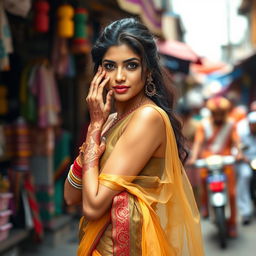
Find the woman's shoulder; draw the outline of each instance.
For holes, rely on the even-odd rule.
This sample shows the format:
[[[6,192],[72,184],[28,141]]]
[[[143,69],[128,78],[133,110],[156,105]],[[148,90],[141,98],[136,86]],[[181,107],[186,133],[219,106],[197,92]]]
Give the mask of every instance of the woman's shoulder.
[[[152,104],[146,104],[142,106],[135,111],[131,121],[133,122],[137,122],[141,124],[147,125],[160,126],[164,126],[164,121],[161,113],[163,110],[156,105]],[[150,128],[152,127],[150,126],[149,126]]]

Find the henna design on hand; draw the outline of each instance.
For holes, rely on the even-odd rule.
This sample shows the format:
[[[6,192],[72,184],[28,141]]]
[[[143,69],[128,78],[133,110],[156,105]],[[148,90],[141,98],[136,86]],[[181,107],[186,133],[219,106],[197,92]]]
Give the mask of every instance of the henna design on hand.
[[[103,153],[104,151],[102,147],[100,146],[101,128],[97,126],[93,125],[89,128],[89,132],[86,141],[80,148],[80,153],[82,157],[83,161],[83,170],[88,170],[97,166],[98,164],[99,159]]]

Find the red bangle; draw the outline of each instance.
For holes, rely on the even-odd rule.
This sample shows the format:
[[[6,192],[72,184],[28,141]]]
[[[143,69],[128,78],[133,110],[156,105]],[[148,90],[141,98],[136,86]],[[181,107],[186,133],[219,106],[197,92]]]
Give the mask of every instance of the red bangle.
[[[73,171],[73,173],[80,178],[82,178],[82,168],[77,162],[75,158],[73,165],[73,169],[72,167]]]

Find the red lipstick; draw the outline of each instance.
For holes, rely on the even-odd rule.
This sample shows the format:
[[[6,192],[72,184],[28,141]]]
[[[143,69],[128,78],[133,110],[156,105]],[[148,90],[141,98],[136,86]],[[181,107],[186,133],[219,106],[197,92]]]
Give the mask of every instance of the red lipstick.
[[[117,86],[113,86],[114,91],[119,94],[123,94],[127,92],[129,88],[128,86],[122,85],[115,85]]]

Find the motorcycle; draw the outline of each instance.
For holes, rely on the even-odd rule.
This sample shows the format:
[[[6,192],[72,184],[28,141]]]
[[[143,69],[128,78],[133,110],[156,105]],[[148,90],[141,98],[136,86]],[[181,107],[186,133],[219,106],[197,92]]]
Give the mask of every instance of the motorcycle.
[[[219,242],[221,248],[226,248],[227,244],[227,224],[226,210],[229,200],[228,201],[227,184],[227,180],[226,176],[224,172],[224,167],[227,165],[231,165],[235,163],[235,157],[231,156],[213,155],[203,159],[198,159],[194,164],[196,168],[206,168],[208,171],[208,175],[206,180],[207,184],[207,190],[209,201],[208,199],[209,209],[209,215],[212,220],[216,225],[218,230],[218,234]]]

